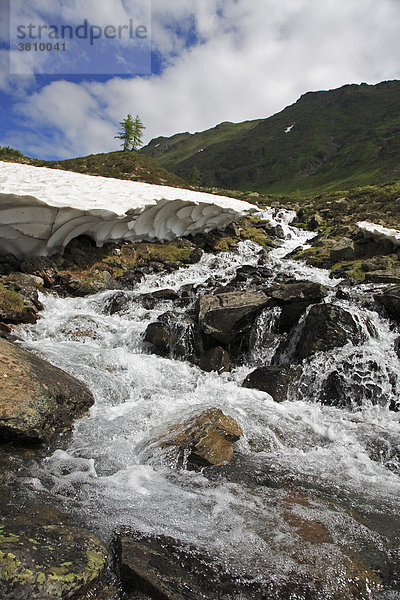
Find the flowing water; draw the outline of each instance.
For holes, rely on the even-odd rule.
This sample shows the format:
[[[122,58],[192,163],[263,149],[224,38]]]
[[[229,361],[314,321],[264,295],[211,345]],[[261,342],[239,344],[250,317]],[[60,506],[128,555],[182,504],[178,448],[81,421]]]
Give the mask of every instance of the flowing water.
[[[251,242],[241,243],[238,252],[203,256],[200,262],[169,274],[148,276],[127,294],[128,300],[121,312],[110,315],[108,309],[113,290],[85,298],[42,297],[45,308],[37,324],[20,328],[24,346],[86,382],[97,400],[88,415],[76,424],[68,449],[57,451],[32,468],[28,482],[37,489],[48,489],[69,510],[78,512],[82,521],[107,541],[119,525],[129,525],[143,532],[160,533],[208,550],[229,569],[268,586],[305,579],[321,582],[312,599],[352,599],[351,589],[357,577],[350,574],[349,562],[381,571],[384,587],[366,585],[358,597],[393,600],[400,598],[398,517],[400,505],[400,415],[387,407],[400,398],[399,360],[393,348],[396,331],[365,299],[371,295],[367,286],[353,299],[336,299],[338,280],[330,280],[328,272],[283,258],[297,246],[306,244],[309,235],[289,226],[291,213],[268,211],[267,216],[284,227],[285,244],[268,255],[273,272],[324,283],[330,290],[329,300],[351,311],[366,334],[362,346],[349,345],[312,357],[291,400],[277,405],[267,393],[240,387],[246,375],[258,365],[269,363],[281,339],[275,328],[280,309],[261,312],[252,331],[252,350],[243,365],[226,374],[206,373],[190,363],[152,355],[143,338],[147,325],[167,310],[182,311],[170,301],[160,301],[151,309],[141,301],[142,294],[165,288],[179,289],[190,282],[201,286],[211,277],[219,286],[233,278],[238,267],[258,264],[261,248]],[[229,465],[197,471],[181,468],[151,443],[168,426],[210,407],[220,408],[240,424],[245,436],[236,444],[235,457]],[[343,374],[349,406],[342,408],[323,406],[317,400],[325,380],[334,369]],[[302,600],[301,592],[289,597]]]

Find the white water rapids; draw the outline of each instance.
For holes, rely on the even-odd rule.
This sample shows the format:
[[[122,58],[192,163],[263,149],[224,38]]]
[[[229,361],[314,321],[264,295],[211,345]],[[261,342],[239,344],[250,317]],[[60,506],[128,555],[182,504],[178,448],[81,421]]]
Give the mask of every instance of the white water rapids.
[[[392,566],[399,563],[400,455],[399,414],[388,410],[388,402],[399,397],[399,359],[392,348],[397,332],[374,310],[352,300],[338,300],[334,295],[339,281],[329,279],[329,273],[284,258],[284,254],[307,241],[307,234],[290,227],[287,212],[274,217],[283,225],[287,237],[284,248],[272,251],[269,265],[273,271],[323,283],[333,291],[329,300],[351,311],[363,325],[369,317],[376,331],[360,346],[347,345],[310,359],[295,398],[277,405],[267,393],[240,387],[245,377],[256,365],[270,362],[277,340],[268,341],[278,310],[261,313],[253,332],[254,346],[246,363],[227,374],[206,373],[188,363],[152,355],[142,337],[147,326],[166,310],[177,310],[172,301],[159,301],[154,309],[144,308],[138,297],[153,290],[204,282],[211,276],[221,283],[230,281],[239,266],[258,264],[260,247],[251,242],[240,243],[239,252],[203,256],[200,262],[166,275],[149,275],[129,293],[130,301],[121,313],[109,315],[105,308],[114,291],[83,298],[42,297],[45,308],[37,325],[20,327],[24,346],[87,383],[97,400],[89,415],[77,422],[67,450],[57,450],[32,470],[29,484],[51,491],[69,510],[78,512],[84,523],[107,541],[119,525],[132,525],[140,531],[162,533],[211,551],[228,567],[262,582],[265,574],[276,583],[304,576],[324,580],[324,591],[315,594],[315,599],[349,599],[344,557],[359,557],[385,574],[385,589],[360,598],[399,599],[399,570]],[[169,425],[209,407],[217,407],[237,420],[245,434],[235,445],[235,457],[230,465],[201,472],[177,468],[148,444]],[[323,373],[346,361],[357,366],[359,377],[350,376],[348,393],[358,394],[362,405],[354,410],[324,406],[315,401]]]

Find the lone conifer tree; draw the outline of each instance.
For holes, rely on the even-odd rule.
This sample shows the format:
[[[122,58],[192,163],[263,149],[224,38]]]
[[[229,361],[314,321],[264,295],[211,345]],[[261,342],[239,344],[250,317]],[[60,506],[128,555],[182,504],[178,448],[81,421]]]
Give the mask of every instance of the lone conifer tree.
[[[124,151],[130,150],[133,144],[135,127],[135,123],[132,118],[131,114],[128,114],[126,119],[120,122],[122,130],[114,137],[123,140],[122,146]]]
[[[138,150],[143,144],[142,139],[143,133],[142,133],[145,128],[145,127],[142,122],[138,115],[137,114],[134,123],[133,131],[132,150]]]

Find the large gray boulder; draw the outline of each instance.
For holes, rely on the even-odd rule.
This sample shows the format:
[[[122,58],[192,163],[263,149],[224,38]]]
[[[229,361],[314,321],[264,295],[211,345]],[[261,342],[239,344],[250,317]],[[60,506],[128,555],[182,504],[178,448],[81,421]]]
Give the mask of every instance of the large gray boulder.
[[[92,394],[86,386],[70,375],[58,368],[4,339],[0,339],[0,443],[10,440],[18,442],[48,442],[56,432],[62,432],[70,429],[75,419],[85,414],[94,401]]]
[[[257,314],[269,303],[270,299],[268,295],[262,291],[249,291],[247,292],[230,292],[212,295],[205,295],[200,297],[197,302],[196,307],[199,325],[202,331],[216,340],[224,344],[229,344],[244,332],[249,330]]]

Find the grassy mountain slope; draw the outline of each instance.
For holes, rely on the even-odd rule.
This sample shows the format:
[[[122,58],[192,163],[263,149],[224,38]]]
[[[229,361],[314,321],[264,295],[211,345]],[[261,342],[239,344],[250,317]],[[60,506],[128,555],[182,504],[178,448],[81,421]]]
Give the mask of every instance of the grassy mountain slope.
[[[365,84],[344,86],[336,90],[306,93],[294,104],[268,119],[237,124],[223,124],[205,132],[193,134],[179,134],[169,138],[158,138],[142,149],[141,153],[154,157],[162,164],[183,177],[188,177],[194,165],[201,171],[201,184],[244,190],[255,190],[274,194],[336,190],[400,179],[400,81],[387,81],[374,86]]]
[[[161,185],[166,185],[176,187],[186,187],[185,182],[177,175],[169,172],[152,158],[135,152],[126,152],[120,151],[75,158],[59,161],[45,161],[26,157],[11,148],[0,149],[0,160],[42,166],[93,175],[138,181]]]
[[[164,137],[155,138],[144,148],[140,152],[157,160],[168,169],[175,169],[176,165],[191,159],[192,156],[202,152],[210,146],[217,144],[234,143],[235,140],[241,139],[242,135],[256,127],[260,123],[260,119],[241,123],[224,122],[209,130],[195,134],[185,133],[180,133],[168,138]],[[185,175],[188,177],[189,173],[186,168]]]

